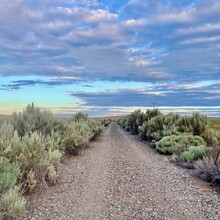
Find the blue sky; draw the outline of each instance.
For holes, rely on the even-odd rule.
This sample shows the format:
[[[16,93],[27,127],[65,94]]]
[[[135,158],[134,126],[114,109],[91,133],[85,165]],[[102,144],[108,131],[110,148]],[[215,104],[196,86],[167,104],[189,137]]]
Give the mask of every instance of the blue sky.
[[[37,106],[50,109],[55,115],[64,116],[70,116],[78,111],[84,111],[94,116],[125,114],[137,108],[145,109],[152,106],[153,101],[164,112],[175,111],[185,114],[195,111],[203,112],[211,116],[220,115],[220,0],[214,0],[126,0],[76,0],[1,0],[0,13],[0,114],[9,114],[14,111],[21,111],[27,104],[34,102]]]

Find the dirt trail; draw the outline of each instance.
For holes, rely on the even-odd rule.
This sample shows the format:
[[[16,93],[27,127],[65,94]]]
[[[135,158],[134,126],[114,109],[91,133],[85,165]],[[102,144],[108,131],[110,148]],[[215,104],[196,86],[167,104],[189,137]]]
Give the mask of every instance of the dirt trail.
[[[157,220],[168,219],[177,220],[188,219],[186,220],[220,219],[220,195],[212,189],[205,183],[190,176],[189,171],[183,169],[170,164],[165,157],[158,154],[152,149],[148,148],[145,144],[138,141],[135,136],[131,136],[117,126],[113,122],[97,140],[91,143],[89,149],[85,150],[82,155],[67,160],[62,166],[60,173],[60,181],[58,185],[52,187],[48,190],[34,195],[29,201],[28,206],[27,219],[38,219],[65,220],[69,219],[80,220],[147,220],[153,219]]]

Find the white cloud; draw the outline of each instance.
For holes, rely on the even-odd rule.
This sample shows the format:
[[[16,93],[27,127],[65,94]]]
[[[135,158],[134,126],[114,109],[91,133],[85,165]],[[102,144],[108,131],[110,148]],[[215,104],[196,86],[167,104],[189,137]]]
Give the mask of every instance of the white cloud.
[[[146,67],[151,65],[153,63],[151,61],[145,60],[140,60],[136,62],[136,64],[137,66]]]
[[[174,76],[174,75],[170,73],[158,71],[151,71],[146,74],[149,75],[151,77],[155,79],[161,80],[165,79],[163,80],[168,79],[175,77]]]
[[[187,10],[189,11],[182,10],[184,11],[173,12],[160,15],[155,19],[158,21],[164,23],[186,23],[191,22],[195,20],[195,18],[192,13],[194,11],[192,10]]]
[[[89,23],[97,23],[102,22],[113,21],[117,19],[118,17],[118,15],[111,13],[110,12],[106,10],[98,9],[99,10],[94,10],[87,14],[85,18],[85,21]]]
[[[205,23],[207,24],[203,24],[198,26],[186,28],[182,28],[177,30],[176,32],[181,35],[188,35],[198,33],[207,33],[215,31],[220,31],[220,23]]]
[[[57,20],[55,21],[42,24],[42,27],[48,29],[55,30],[62,29],[67,27],[71,27],[72,25],[73,24],[69,21]]]
[[[83,79],[79,77],[67,76],[59,76],[57,77],[48,77],[48,79],[52,79],[53,81],[53,79],[56,80],[79,80]]]
[[[87,7],[98,7],[100,5],[98,1],[96,0],[79,0],[81,1],[77,0],[72,0],[73,3],[77,5],[78,4],[82,4]]]
[[[62,66],[54,65],[56,66],[52,66],[51,69],[62,73],[73,74],[79,74],[83,73],[84,69],[82,66],[77,66],[79,67],[75,66],[69,66],[71,67],[66,66]],[[61,76],[64,77],[66,76]]]
[[[55,7],[57,8],[52,8],[50,9],[50,13],[55,15],[58,13],[68,16],[72,17],[75,20],[72,20],[72,23],[83,23],[81,22],[88,23],[94,23],[111,22],[115,21],[118,17],[118,15],[110,12],[110,11],[102,9],[98,9],[94,10],[89,8],[79,7],[70,7],[72,8],[66,7]]]
[[[182,41],[179,43],[187,45],[192,44],[205,43],[209,43],[216,42],[220,41],[220,34],[219,36],[207,37],[202,37],[194,38],[187,40]]]
[[[121,23],[121,26],[126,29],[132,29],[130,30],[135,29],[136,29],[136,28],[145,26],[147,23],[148,22],[144,19],[135,19],[137,20],[133,19],[128,19],[130,20],[126,20]]]

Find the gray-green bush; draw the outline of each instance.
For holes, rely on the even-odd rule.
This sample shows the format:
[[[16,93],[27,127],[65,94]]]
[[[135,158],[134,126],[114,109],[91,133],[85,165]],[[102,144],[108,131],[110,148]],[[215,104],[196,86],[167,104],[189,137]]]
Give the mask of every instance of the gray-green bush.
[[[206,147],[202,145],[200,146],[193,146],[189,147],[189,149],[185,151],[180,154],[180,159],[181,161],[190,162],[197,160],[204,157],[206,153]]]
[[[25,208],[26,202],[24,198],[20,195],[18,186],[13,188],[10,188],[5,194],[4,193],[0,199],[0,219],[8,219],[20,217],[23,217],[25,212]]]
[[[91,121],[82,119],[82,120],[70,122],[68,125],[68,129],[67,130],[63,136],[63,142],[62,140],[63,147],[66,152],[70,154],[78,154],[82,148],[83,149],[88,144],[89,140],[96,137],[96,136],[102,132],[103,128],[101,122],[97,121]]]
[[[138,133],[142,138],[155,143],[156,140],[156,149],[161,153],[173,155],[173,159],[178,162],[180,161],[187,162],[194,162],[195,174],[196,175],[210,181],[220,184],[220,133],[209,128],[207,116],[197,113],[192,114],[192,116],[181,116],[178,114],[171,113],[167,115],[163,115],[157,108],[152,110],[147,110],[143,118],[142,124],[138,126]],[[140,115],[140,111],[136,111],[120,119],[119,124],[124,128],[129,131],[137,128],[137,123],[136,121],[137,115]]]
[[[20,216],[24,214],[25,206],[25,202],[24,198],[20,195],[18,186],[17,188],[16,186],[17,182],[20,175],[20,169],[17,163],[13,162],[10,162],[8,158],[0,157],[0,215],[1,219],[8,216]]]
[[[183,152],[188,150],[191,146],[206,146],[206,144],[203,138],[199,136],[187,135],[170,135],[172,136],[167,136],[162,138],[156,145],[156,149],[160,152],[166,154],[171,154],[175,153],[179,155]]]
[[[66,121],[56,120],[50,112],[41,110],[32,104],[27,106],[22,113],[15,113],[9,117],[0,119],[0,217],[8,216],[15,217],[20,217],[24,211],[25,207],[25,199],[18,193],[21,192],[28,193],[40,185],[48,188],[48,183],[56,183],[58,177],[57,173],[61,158],[65,152],[70,153],[80,149],[88,143],[88,141],[100,134],[103,128],[103,125],[101,121],[92,121],[78,113],[71,122]]]

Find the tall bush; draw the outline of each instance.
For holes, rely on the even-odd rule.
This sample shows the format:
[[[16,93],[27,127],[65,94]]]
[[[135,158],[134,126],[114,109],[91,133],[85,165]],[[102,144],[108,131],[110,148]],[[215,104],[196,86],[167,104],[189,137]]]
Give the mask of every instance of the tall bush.
[[[11,117],[11,123],[13,124],[14,128],[14,129],[18,131],[19,136],[24,136],[28,134],[32,133],[36,131],[41,133],[45,135],[51,134],[52,131],[60,131],[64,130],[63,123],[53,118],[52,114],[48,111],[44,111],[39,108],[35,107],[33,103],[32,104],[27,106],[26,109],[24,109],[22,113],[13,113]]]

